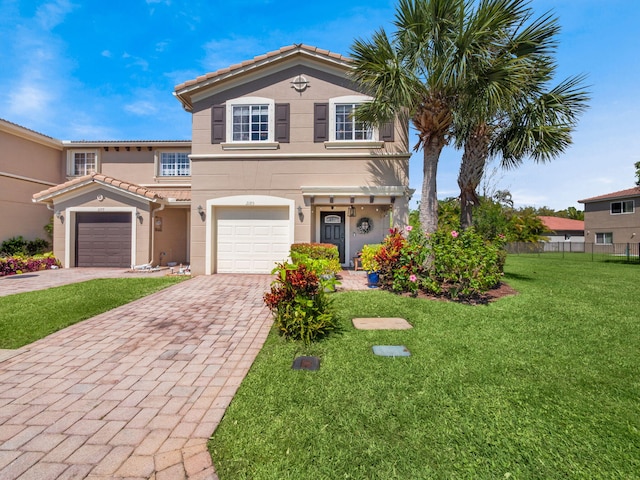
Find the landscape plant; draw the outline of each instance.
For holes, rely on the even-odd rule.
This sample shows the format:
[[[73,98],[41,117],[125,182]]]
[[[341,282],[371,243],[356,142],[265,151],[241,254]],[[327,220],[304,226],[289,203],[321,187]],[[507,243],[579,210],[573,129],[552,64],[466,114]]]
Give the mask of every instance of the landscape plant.
[[[419,229],[409,225],[402,229],[395,228],[390,230],[375,258],[378,264],[383,288],[396,292],[408,292],[415,295],[418,291],[425,271],[429,252],[426,235]]]
[[[54,267],[58,268],[63,267],[61,263],[53,254],[49,253],[50,254],[38,255],[32,257],[20,256],[0,257],[0,277],[44,270]]]
[[[367,271],[368,273],[379,272],[380,270],[380,266],[376,258],[378,253],[383,246],[380,244],[365,244],[362,249],[360,255],[361,262],[363,270]]]
[[[272,283],[270,292],[265,293],[264,298],[265,303],[274,315],[274,326],[283,337],[308,344],[325,336],[336,328],[336,323],[334,315],[331,309],[330,300],[317,275],[303,263],[291,264],[286,262],[277,265],[273,272],[275,279]]]

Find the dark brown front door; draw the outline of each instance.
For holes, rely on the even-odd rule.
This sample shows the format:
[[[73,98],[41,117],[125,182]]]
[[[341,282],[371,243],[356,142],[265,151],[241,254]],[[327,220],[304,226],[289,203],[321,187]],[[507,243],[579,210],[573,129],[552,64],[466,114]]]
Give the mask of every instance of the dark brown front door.
[[[321,212],[320,216],[321,228],[320,226],[321,232],[320,239],[321,243],[329,243],[337,246],[339,254],[340,263],[345,263],[345,212]]]
[[[124,212],[77,212],[76,217],[76,267],[131,267],[131,214]]]

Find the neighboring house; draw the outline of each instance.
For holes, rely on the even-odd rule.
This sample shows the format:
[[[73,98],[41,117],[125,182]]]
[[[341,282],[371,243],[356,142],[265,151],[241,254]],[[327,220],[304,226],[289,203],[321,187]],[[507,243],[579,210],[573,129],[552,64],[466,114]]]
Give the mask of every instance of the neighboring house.
[[[177,86],[174,95],[193,116],[192,142],[166,141],[59,142],[62,167],[66,175],[61,182],[43,190],[33,189],[35,202],[46,204],[54,213],[54,251],[66,267],[98,265],[128,266],[133,264],[178,262],[191,264],[193,274],[224,272],[270,273],[275,263],[286,259],[293,242],[328,242],[338,246],[341,262],[347,266],[364,244],[381,242],[390,226],[406,224],[411,191],[408,187],[408,125],[397,120],[370,130],[350,117],[355,106],[369,100],[349,78],[350,60],[340,55],[304,45],[293,45],[200,77]]]
[[[539,216],[539,217],[546,229],[545,235],[548,239],[549,242],[559,242],[563,241],[580,242],[584,242],[584,221],[550,216]]]
[[[547,240],[544,246],[545,251],[556,251],[562,249],[562,251],[580,252],[584,252],[584,221],[550,216],[538,216],[547,230],[544,234]],[[558,244],[562,241],[562,245]]]
[[[51,219],[53,212],[32,203],[32,193],[58,184],[65,180],[61,162],[63,147],[60,141],[25,128],[0,118],[0,242],[19,235],[28,240],[39,238],[47,238],[44,228]]]
[[[633,188],[585,199],[578,201],[585,205],[585,242],[597,245],[605,245],[635,243],[640,242],[640,187]]]

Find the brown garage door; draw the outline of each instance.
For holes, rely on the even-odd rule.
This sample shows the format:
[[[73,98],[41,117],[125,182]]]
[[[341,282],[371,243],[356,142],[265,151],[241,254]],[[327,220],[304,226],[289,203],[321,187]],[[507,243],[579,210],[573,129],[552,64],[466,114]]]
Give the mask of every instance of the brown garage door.
[[[124,212],[107,212],[103,213],[85,212],[77,212],[76,217],[76,267],[131,267],[131,214]]]

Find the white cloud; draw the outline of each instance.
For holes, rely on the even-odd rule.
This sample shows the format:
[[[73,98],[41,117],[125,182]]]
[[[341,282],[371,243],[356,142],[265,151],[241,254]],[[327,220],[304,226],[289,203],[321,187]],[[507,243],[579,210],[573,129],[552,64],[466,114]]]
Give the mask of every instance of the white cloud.
[[[159,111],[155,103],[150,101],[144,100],[139,100],[124,106],[124,110],[135,115],[144,116],[154,115]]]
[[[149,68],[149,62],[146,60],[140,57],[133,56],[125,52],[122,56],[123,59],[128,60],[127,67],[140,67],[143,71],[147,71]]]
[[[103,50],[101,53],[102,56],[108,58],[112,58],[112,53],[108,50]]]
[[[263,54],[272,49],[265,47],[265,42],[254,38],[245,37],[243,38],[230,38],[219,40],[211,40],[204,45],[205,56],[202,62],[203,67],[208,71],[215,71],[252,58],[257,55]]]
[[[44,85],[40,85],[36,83],[21,83],[17,89],[10,92],[8,96],[8,105],[10,113],[21,118],[32,119],[39,119],[50,116],[50,105],[53,99],[52,95]]]
[[[57,0],[52,2],[43,4],[37,9],[35,17],[38,24],[45,30],[49,31],[58,25],[62,23],[67,15],[77,7],[67,0]]]

